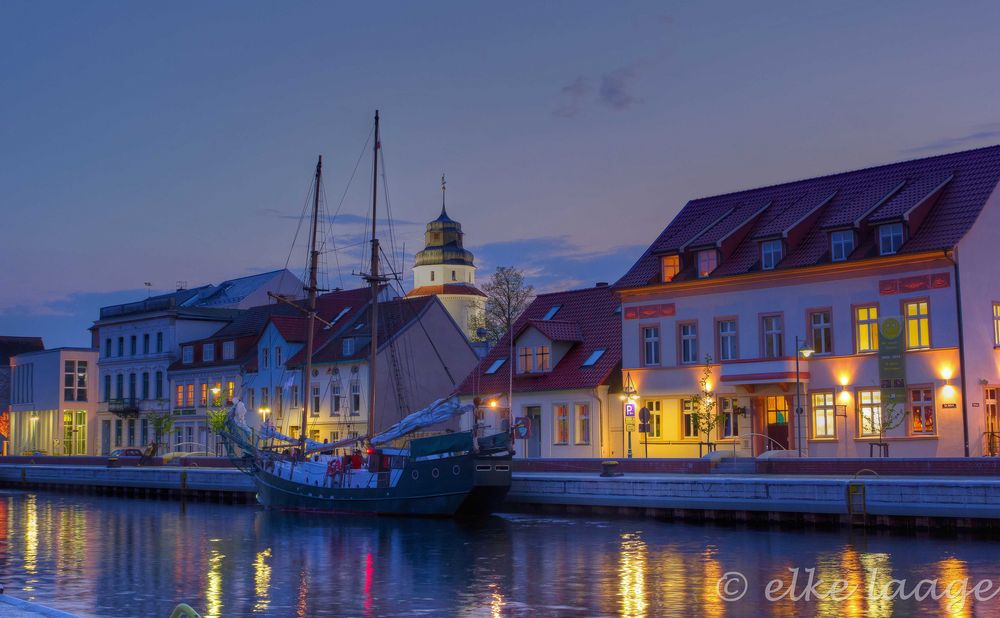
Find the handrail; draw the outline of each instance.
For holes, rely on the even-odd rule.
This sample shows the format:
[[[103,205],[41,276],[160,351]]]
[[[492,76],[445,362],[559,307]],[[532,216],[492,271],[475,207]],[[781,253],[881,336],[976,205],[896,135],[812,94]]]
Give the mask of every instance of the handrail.
[[[179,603],[173,610],[170,615],[170,618],[180,618],[184,617],[189,618],[201,618],[201,615],[198,613],[186,603]]]
[[[763,434],[751,432],[752,433],[741,434],[740,437],[746,436],[750,437],[757,436],[761,437],[769,441],[779,448],[766,450],[786,450],[784,451],[790,450],[783,446],[778,442],[769,436]],[[751,452],[752,456],[756,457],[754,451],[753,444],[751,441]]]

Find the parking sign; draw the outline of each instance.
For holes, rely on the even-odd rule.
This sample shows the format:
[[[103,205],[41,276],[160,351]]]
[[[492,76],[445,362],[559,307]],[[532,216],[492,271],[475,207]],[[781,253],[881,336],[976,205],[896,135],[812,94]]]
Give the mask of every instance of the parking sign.
[[[635,417],[636,413],[636,408],[635,403],[631,402],[627,402],[625,405],[625,417]]]

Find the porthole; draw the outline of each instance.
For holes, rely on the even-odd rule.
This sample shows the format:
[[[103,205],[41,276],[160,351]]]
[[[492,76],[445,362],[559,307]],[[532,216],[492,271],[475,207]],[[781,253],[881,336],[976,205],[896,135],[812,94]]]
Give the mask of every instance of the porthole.
[[[459,476],[461,472],[461,470],[460,466],[456,464],[457,465],[453,465],[452,471],[454,476]]]
[[[440,474],[439,470],[436,467],[432,469],[431,474],[434,479],[438,478]]]
[[[416,481],[419,477],[419,471],[415,469],[411,471],[411,478]]]

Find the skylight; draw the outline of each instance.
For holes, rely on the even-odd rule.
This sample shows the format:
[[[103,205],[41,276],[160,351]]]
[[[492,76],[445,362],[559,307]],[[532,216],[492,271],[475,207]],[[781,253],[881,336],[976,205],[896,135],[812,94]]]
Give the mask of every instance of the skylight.
[[[334,324],[341,318],[351,310],[351,309],[350,305],[341,310],[336,317],[332,320],[331,319],[331,324]]]
[[[561,305],[556,305],[551,308],[547,312],[542,319],[545,320],[550,320],[554,317],[561,307]]]
[[[600,349],[596,349],[585,361],[582,365],[582,367],[589,367],[595,365],[598,360],[602,357],[606,350],[602,348]]]
[[[495,374],[498,369],[506,362],[506,358],[498,358],[493,362],[485,372],[485,374],[492,375],[490,374]]]

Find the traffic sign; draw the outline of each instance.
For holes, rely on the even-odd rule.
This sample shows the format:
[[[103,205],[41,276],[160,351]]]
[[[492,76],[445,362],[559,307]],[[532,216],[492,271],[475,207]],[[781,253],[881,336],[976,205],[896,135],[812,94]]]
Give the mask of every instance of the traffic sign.
[[[646,407],[642,407],[639,411],[639,419],[641,423],[648,423],[650,419],[650,410]]]
[[[626,417],[635,417],[636,411],[635,403],[631,402],[626,402],[624,408],[624,413]]]
[[[636,427],[636,425],[634,421],[627,421],[625,424],[625,428],[627,432],[631,432],[635,431]]]

